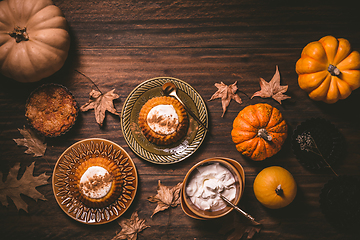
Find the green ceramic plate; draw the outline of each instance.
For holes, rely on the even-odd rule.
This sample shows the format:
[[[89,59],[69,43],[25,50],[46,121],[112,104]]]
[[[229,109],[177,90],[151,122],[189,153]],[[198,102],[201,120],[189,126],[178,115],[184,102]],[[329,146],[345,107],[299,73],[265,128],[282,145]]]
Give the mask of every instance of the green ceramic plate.
[[[146,81],[137,86],[129,95],[124,103],[121,115],[121,126],[124,137],[127,143],[134,153],[145,160],[157,164],[171,164],[179,162],[185,159],[194,153],[199,147],[205,138],[206,130],[200,126],[198,124],[194,119],[189,116],[189,128],[186,136],[181,140],[173,145],[165,146],[161,146],[153,144],[146,139],[138,125],[138,119],[141,108],[148,100],[154,97],[162,96],[161,86],[165,83],[170,81],[174,83],[178,88],[177,92],[182,101],[196,114],[203,123],[208,127],[208,115],[205,103],[199,93],[187,83],[179,79],[167,77],[158,77]]]

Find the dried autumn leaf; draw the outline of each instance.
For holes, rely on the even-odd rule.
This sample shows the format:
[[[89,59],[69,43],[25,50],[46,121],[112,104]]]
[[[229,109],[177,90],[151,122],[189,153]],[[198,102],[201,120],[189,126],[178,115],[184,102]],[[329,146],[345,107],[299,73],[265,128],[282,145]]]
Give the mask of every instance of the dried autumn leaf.
[[[11,198],[18,210],[21,209],[25,210],[27,212],[28,205],[23,201],[20,195],[21,194],[27,195],[37,201],[39,199],[44,200],[48,200],[41,193],[36,190],[36,187],[48,184],[48,178],[51,176],[46,176],[44,173],[36,177],[33,174],[34,166],[35,162],[33,162],[25,171],[22,177],[18,181],[17,178],[18,172],[20,168],[20,163],[15,164],[15,166],[10,169],[9,173],[5,182],[0,181],[0,197],[0,201],[3,205],[8,206],[7,196]],[[0,180],[2,179],[2,174],[0,171]]]
[[[229,104],[230,104],[231,99],[233,99],[240,104],[242,103],[242,101],[240,97],[236,94],[236,92],[238,89],[236,85],[237,83],[237,81],[231,85],[227,86],[222,81],[219,85],[219,83],[215,83],[215,85],[218,89],[217,92],[215,92],[209,100],[210,101],[214,99],[221,98],[222,102],[223,113],[221,117],[223,117]]]
[[[43,156],[45,153],[47,147],[47,143],[43,143],[45,139],[45,137],[37,135],[34,131],[25,128],[25,126],[24,125],[24,129],[18,129],[19,131],[24,137],[23,139],[13,139],[17,144],[19,146],[24,146],[29,148],[25,151],[25,153],[30,154],[35,154],[32,156],[36,157]]]
[[[101,127],[103,124],[105,117],[106,110],[113,114],[119,116],[119,114],[116,110],[113,103],[113,100],[119,98],[119,95],[118,95],[114,93],[115,89],[112,90],[104,94],[103,94],[99,91],[92,89],[92,90],[89,94],[89,102],[80,107],[80,111],[84,112],[94,108],[96,121]]]
[[[246,236],[246,239],[251,239],[253,238],[255,234],[260,232],[262,226],[260,225],[252,225],[247,219],[243,217],[239,218],[238,214],[233,214],[233,217],[231,216],[223,221],[223,225],[220,230],[219,233],[224,235],[230,233],[227,237],[226,240],[239,240]]]
[[[256,96],[264,98],[268,98],[272,97],[275,100],[281,104],[281,101],[286,99],[291,98],[291,97],[284,94],[287,90],[288,89],[288,85],[282,86],[280,86],[280,74],[278,68],[278,66],[276,66],[276,71],[273,77],[270,81],[271,82],[267,82],[262,78],[260,78],[260,84],[261,90],[254,93],[251,99]]]
[[[130,219],[122,219],[118,220],[118,223],[121,227],[122,228],[120,232],[116,234],[116,235],[112,240],[126,239],[129,240],[136,240],[137,238],[137,234],[145,229],[149,227],[150,226],[145,225],[145,219],[139,219],[138,214],[135,210]]]
[[[157,203],[158,204],[155,209],[151,217],[158,212],[163,211],[169,208],[170,207],[175,207],[180,204],[180,191],[182,186],[182,182],[179,183],[175,186],[170,189],[170,188],[165,186],[161,184],[160,179],[158,182],[157,193],[157,195],[148,197],[148,200],[153,203]]]

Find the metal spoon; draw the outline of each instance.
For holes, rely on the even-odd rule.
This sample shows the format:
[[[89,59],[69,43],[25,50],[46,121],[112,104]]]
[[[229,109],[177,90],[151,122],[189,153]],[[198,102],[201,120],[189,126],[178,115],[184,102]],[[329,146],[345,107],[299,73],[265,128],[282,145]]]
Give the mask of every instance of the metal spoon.
[[[166,95],[175,97],[183,106],[188,113],[205,129],[208,131],[208,128],[206,127],[204,123],[202,123],[200,119],[185,105],[177,95],[176,90],[177,92],[177,88],[172,82],[168,82],[164,84],[163,83],[162,90],[165,95]]]
[[[218,188],[213,189],[209,187],[207,187],[207,189],[219,195],[222,200],[224,201],[238,212],[240,213],[248,219],[254,225],[261,225],[261,223],[257,222],[252,216],[244,211],[234,204],[228,199],[224,196],[223,196]]]
[[[224,196],[223,195],[219,193],[220,198],[224,201],[229,205],[248,219],[249,219],[252,224],[255,225],[260,225],[262,224],[256,221],[255,220],[252,216],[241,209],[237,206],[235,205]]]

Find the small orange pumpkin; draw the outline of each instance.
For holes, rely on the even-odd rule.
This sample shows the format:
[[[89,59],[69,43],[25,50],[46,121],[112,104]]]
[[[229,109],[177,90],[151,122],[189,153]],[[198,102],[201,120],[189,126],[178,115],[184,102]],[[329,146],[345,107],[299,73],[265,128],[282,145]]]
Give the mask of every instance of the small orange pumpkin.
[[[256,161],[261,161],[276,154],[281,148],[287,137],[287,133],[288,127],[279,110],[271,105],[263,103],[253,105],[249,105],[239,112],[233,123],[233,128],[231,132],[232,140],[236,145],[237,150],[244,155]]]
[[[360,54],[356,51],[351,51],[351,47],[348,40],[341,38],[337,39],[332,36],[326,36],[317,41],[311,42],[305,46],[301,54],[301,58],[296,62],[296,71],[298,74],[298,83],[301,89],[307,91],[311,99],[328,103],[334,103],[341,99],[347,98],[353,90],[357,89],[360,85]]]
[[[297,186],[295,181],[291,173],[285,169],[281,167],[277,166],[273,166],[264,169],[258,174],[254,181],[253,188],[255,195],[259,202],[268,208],[273,209],[278,209],[286,206],[290,204],[294,199],[296,195],[297,191]]]

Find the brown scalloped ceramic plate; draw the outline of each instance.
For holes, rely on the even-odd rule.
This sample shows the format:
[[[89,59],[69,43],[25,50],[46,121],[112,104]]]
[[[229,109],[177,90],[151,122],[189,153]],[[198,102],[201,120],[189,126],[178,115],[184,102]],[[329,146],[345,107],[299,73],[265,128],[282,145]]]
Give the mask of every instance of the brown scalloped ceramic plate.
[[[56,200],[62,210],[70,217],[79,222],[91,225],[96,225],[108,223],[118,218],[129,208],[135,197],[138,186],[138,180],[137,171],[134,163],[126,151],[121,147],[115,143],[105,139],[95,138],[80,141],[74,144],[64,151],[58,160],[53,171],[52,184],[53,191]],[[91,208],[84,205],[80,200],[75,198],[69,182],[80,160],[87,159],[91,157],[103,157],[115,162],[118,166],[122,175],[123,185],[122,193],[114,202],[103,208]]]

